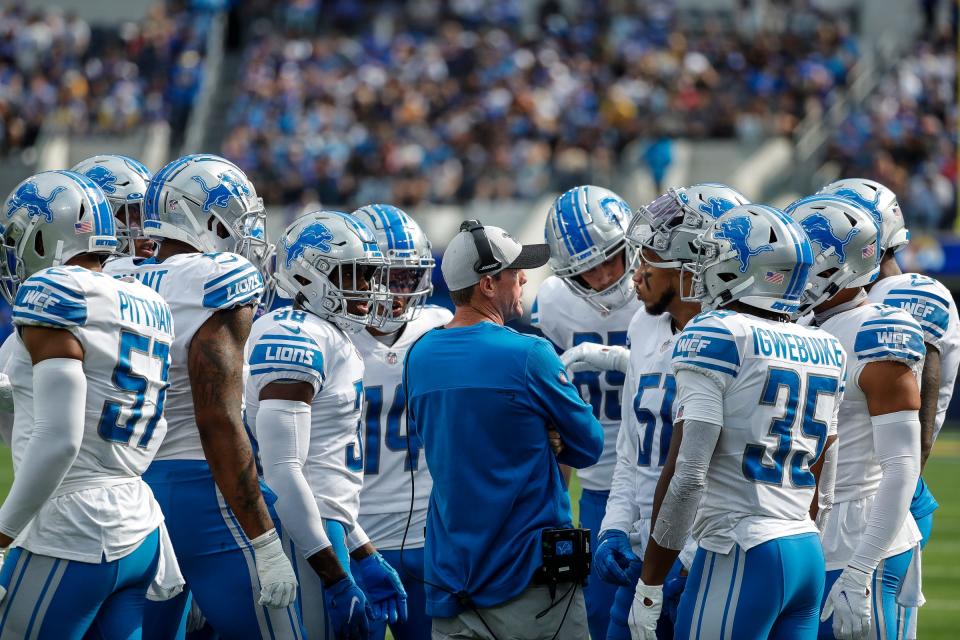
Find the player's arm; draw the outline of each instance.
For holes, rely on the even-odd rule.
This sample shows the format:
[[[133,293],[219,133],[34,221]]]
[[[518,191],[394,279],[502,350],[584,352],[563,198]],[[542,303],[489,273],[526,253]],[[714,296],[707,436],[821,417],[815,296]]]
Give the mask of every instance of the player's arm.
[[[78,339],[69,330],[37,326],[24,326],[21,330],[21,337],[33,363],[34,425],[20,465],[7,499],[0,509],[0,547],[8,547],[56,490],[79,453],[84,430],[87,382],[83,369],[84,350]],[[50,402],[53,391],[58,401]]]
[[[922,471],[931,452],[935,438],[939,396],[941,383],[941,355],[939,349],[931,343],[925,343],[926,355],[922,371],[920,388],[921,398],[919,417],[921,427],[920,440],[920,467]]]
[[[526,367],[526,377],[530,399],[545,415],[548,423],[554,426],[564,446],[556,458],[559,462],[575,468],[583,468],[595,464],[602,454],[604,441],[603,428],[594,416],[591,405],[584,402],[568,378],[563,364],[546,341],[538,340],[528,353]]]
[[[820,457],[810,468],[815,478],[816,488],[809,510],[810,518],[816,522],[821,515],[829,512],[833,505],[837,464],[838,460],[839,442],[836,434],[827,435],[823,452]]]

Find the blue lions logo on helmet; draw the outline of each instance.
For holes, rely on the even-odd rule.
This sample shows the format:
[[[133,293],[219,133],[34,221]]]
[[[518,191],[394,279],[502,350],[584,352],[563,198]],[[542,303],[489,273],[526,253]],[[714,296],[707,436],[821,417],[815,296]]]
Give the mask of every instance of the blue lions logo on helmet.
[[[293,242],[288,245],[285,237],[283,240],[283,246],[286,256],[285,263],[288,268],[294,260],[303,255],[307,248],[314,248],[325,253],[331,251],[331,242],[334,238],[333,234],[326,226],[319,222],[314,222],[303,228],[297,238]]]
[[[699,211],[708,215],[715,219],[720,217],[724,213],[734,208],[736,204],[728,200],[715,197],[712,197],[708,199],[709,205],[705,203],[701,203],[698,207]]]
[[[739,271],[742,273],[746,272],[751,257],[762,253],[774,251],[770,245],[764,245],[754,248],[750,248],[748,241],[752,226],[752,222],[748,216],[744,215],[731,218],[720,223],[720,228],[713,233],[716,238],[727,240],[736,253],[740,264]]]
[[[48,223],[53,222],[53,213],[51,206],[60,193],[66,191],[67,187],[59,186],[55,187],[46,198],[42,197],[35,182],[30,181],[22,184],[10,199],[7,209],[7,216],[12,217],[15,211],[21,208],[26,208],[29,218],[43,216]]]
[[[815,213],[801,220],[800,224],[811,240],[819,245],[824,252],[833,247],[840,264],[845,264],[845,247],[861,231],[856,228],[850,229],[844,238],[840,238],[836,235],[828,218],[820,213]]]
[[[107,194],[112,194],[116,192],[116,187],[117,177],[114,173],[104,166],[100,165],[96,165],[90,169],[84,174],[94,182]]]
[[[867,210],[876,221],[878,225],[882,225],[882,214],[879,209],[880,192],[877,192],[872,200],[867,200],[855,190],[846,188],[835,191],[832,195],[839,196],[851,200]]]
[[[631,212],[628,206],[622,199],[611,197],[607,197],[600,200],[600,206],[601,210],[609,222],[613,224],[617,224],[625,218],[630,216]]]
[[[251,192],[242,179],[228,171],[226,171],[219,176],[219,182],[215,187],[209,188],[201,176],[192,176],[192,179],[198,183],[206,194],[206,198],[201,210],[208,212],[211,206],[216,206],[224,209],[228,204],[231,197],[234,197],[241,201],[244,196],[249,196]]]

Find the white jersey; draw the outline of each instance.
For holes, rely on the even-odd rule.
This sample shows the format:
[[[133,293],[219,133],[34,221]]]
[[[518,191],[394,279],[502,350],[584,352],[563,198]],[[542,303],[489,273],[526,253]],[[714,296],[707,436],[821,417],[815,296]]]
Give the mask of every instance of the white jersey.
[[[349,532],[357,522],[360,489],[363,481],[363,452],[360,436],[360,420],[364,367],[362,358],[348,336],[334,324],[309,313],[286,307],[266,314],[254,322],[246,347],[245,360],[250,367],[245,389],[245,405],[248,424],[253,426],[256,434],[260,392],[269,383],[281,380],[303,381],[313,386],[314,394],[311,404],[311,428],[308,454],[302,470],[323,518],[340,521]]]
[[[555,346],[564,351],[585,342],[622,346],[627,344],[627,330],[634,315],[643,305],[634,298],[622,307],[608,314],[603,313],[578,296],[557,276],[549,276],[541,285],[532,309],[532,322]],[[604,449],[600,459],[595,465],[576,471],[583,489],[598,491],[610,490],[616,461],[616,441],[620,426],[624,376],[621,372],[580,371],[574,375],[573,382],[584,400],[592,405],[594,415],[604,428]]]
[[[450,311],[441,307],[426,305],[415,319],[406,324],[396,342],[389,347],[365,330],[352,338],[364,361],[364,400],[362,416],[364,451],[364,471],[363,486],[360,496],[360,524],[378,549],[399,549],[407,530],[406,546],[414,547],[423,546],[427,507],[433,483],[423,455],[419,437],[409,441],[406,429],[406,402],[401,388],[404,362],[408,348],[429,330],[448,323],[452,318]],[[411,505],[411,459],[415,494]],[[407,522],[411,507],[413,512],[408,529]]]
[[[51,327],[70,331],[84,349],[83,369],[87,382],[87,392],[84,431],[79,452],[56,492],[17,539],[16,544],[35,553],[86,562],[111,561],[126,555],[163,522],[163,515],[149,487],[139,478],[151,463],[168,429],[163,414],[174,332],[171,309],[159,295],[131,279],[118,280],[77,266],[44,269],[27,279],[19,289],[13,313],[14,325]],[[14,387],[13,470],[21,465],[33,428],[33,368],[29,353],[17,334],[7,368]],[[51,400],[55,401],[56,390],[51,390]]]
[[[870,301],[900,308],[913,316],[923,330],[924,342],[933,346],[940,352],[941,365],[940,382],[934,438],[938,434],[944,422],[947,409],[951,399],[960,361],[960,320],[955,302],[950,292],[940,282],[921,274],[903,274],[878,280],[869,291]]]
[[[745,550],[772,539],[818,530],[808,514],[815,490],[815,479],[810,467],[821,455],[828,436],[836,433],[836,412],[842,393],[847,358],[839,341],[824,331],[728,311],[707,312],[693,318],[676,341],[673,356],[674,370],[690,369],[709,376],[721,386],[723,392],[722,429],[708,469],[706,487],[694,525],[694,535],[703,549],[726,554],[735,543]],[[683,419],[683,407],[677,407],[677,420]]]
[[[628,343],[630,347],[630,360],[624,386],[626,400],[616,447],[617,458],[612,485],[601,530],[616,529],[630,533],[631,541],[638,543],[642,551],[648,536],[655,488],[668,453],[672,433],[676,387],[671,359],[676,338],[669,313],[653,317],[642,308],[633,317],[628,330]]]
[[[867,406],[866,398],[858,384],[860,374],[868,363],[886,361],[900,362],[909,366],[919,380],[924,358],[923,333],[917,322],[903,310],[879,304],[866,304],[835,315],[824,321],[821,328],[839,339],[849,358],[846,391],[838,413],[838,432],[839,446],[833,508],[827,517],[822,536],[828,571],[844,567],[859,544],[860,537],[869,519],[870,510],[883,474],[874,447],[874,432]],[[907,516],[886,557],[890,557],[911,548],[920,538],[913,516]]]
[[[201,460],[205,458],[196,422],[188,365],[188,348],[196,332],[217,311],[256,304],[263,292],[263,279],[255,267],[243,257],[230,253],[191,253],[174,255],[159,263],[155,261],[125,258],[108,262],[104,270],[114,276],[132,275],[142,283],[158,292],[170,305],[177,328],[177,335],[172,348],[172,362],[165,414],[168,424],[168,433],[157,455],[157,460]]]

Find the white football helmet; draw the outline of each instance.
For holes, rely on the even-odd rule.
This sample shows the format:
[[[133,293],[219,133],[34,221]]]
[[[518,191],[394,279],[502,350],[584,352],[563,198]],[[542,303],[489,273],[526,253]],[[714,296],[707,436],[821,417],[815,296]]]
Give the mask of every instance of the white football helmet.
[[[707,309],[717,309],[736,301],[763,310],[790,315],[797,313],[807,282],[814,255],[809,240],[799,225],[778,209],[762,205],[749,204],[736,207],[720,216],[696,242],[699,253],[696,263],[684,264],[683,268],[693,273],[693,292],[686,300],[700,300]]]
[[[388,333],[396,332],[407,322],[415,318],[433,290],[432,281],[432,271],[435,265],[431,244],[420,227],[407,213],[392,205],[370,204],[355,211],[351,214],[371,230],[381,251],[386,257],[390,265],[388,286],[391,300],[382,329]]]
[[[897,198],[894,192],[880,183],[868,179],[854,178],[838,180],[823,187],[818,193],[839,196],[849,199],[867,210],[874,218],[881,230],[880,246],[882,252],[891,249],[896,251],[908,244],[910,235],[905,223]]]
[[[264,204],[242,170],[228,160],[214,155],[196,154],[182,157],[166,165],[154,177],[149,186],[145,197],[143,230],[146,235],[160,239],[166,238],[181,241],[202,252],[233,252],[244,256],[262,271],[270,252],[266,237]]]
[[[661,261],[649,263],[658,268],[680,268],[682,264],[695,261],[699,253],[694,241],[718,218],[729,209],[750,203],[745,196],[731,187],[715,183],[704,183],[685,188],[670,189],[648,205],[640,207],[627,230],[627,240],[636,246],[646,248],[660,257]]]
[[[276,246],[276,283],[303,308],[351,333],[357,332],[368,326],[383,327],[390,297],[386,287],[389,265],[370,230],[356,218],[341,212],[324,210],[305,214],[288,226]]]
[[[69,171],[48,171],[34,175],[20,183],[6,199],[0,223],[0,232],[3,238],[3,260],[0,264],[0,289],[5,299],[12,304],[20,284],[31,275],[45,268],[62,265],[81,253],[93,253],[108,256],[117,252],[119,246],[113,213],[103,192],[98,185],[85,176]]]
[[[121,155],[98,155],[86,159],[75,165],[71,171],[85,175],[96,183],[103,191],[116,217],[117,235],[121,242],[121,251],[134,253],[134,240],[142,238],[142,206],[151,177],[149,170],[137,160]]]
[[[593,186],[581,186],[568,190],[556,199],[548,214],[545,227],[545,238],[550,250],[549,264],[555,274],[563,280],[573,293],[604,313],[618,309],[634,298],[632,273],[636,266],[638,257],[637,250],[626,242],[626,230],[632,216],[630,207],[620,196],[604,188]],[[579,276],[622,252],[624,257],[624,275],[603,291],[597,291],[588,286]]]
[[[877,279],[879,272],[879,264],[882,253],[879,243],[880,232],[876,220],[869,211],[851,199],[829,195],[814,195],[797,200],[786,208],[785,212],[801,226],[809,238],[815,254],[815,262],[811,270],[810,285],[804,296],[802,312],[807,310],[834,296],[839,290],[866,286]]]

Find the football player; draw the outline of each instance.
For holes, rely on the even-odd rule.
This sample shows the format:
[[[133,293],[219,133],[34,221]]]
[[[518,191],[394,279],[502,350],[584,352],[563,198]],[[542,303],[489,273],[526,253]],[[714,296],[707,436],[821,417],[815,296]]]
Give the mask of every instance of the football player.
[[[927,276],[901,272],[894,255],[908,244],[909,236],[895,194],[883,185],[866,179],[845,179],[827,185],[821,192],[851,199],[868,209],[881,226],[881,257],[879,277],[867,290],[871,301],[901,308],[911,314],[923,330],[926,353],[921,378],[921,456],[920,463],[922,471],[945,419],[960,362],[960,322],[953,296],[940,282]],[[921,476],[911,503],[911,512],[923,537],[920,547],[925,547],[932,531],[934,512],[939,505]],[[914,610],[906,639],[916,640],[917,614]]]
[[[116,280],[100,273],[104,259],[118,249],[113,213],[101,189],[87,177],[66,170],[40,173],[19,184],[6,200],[0,275],[4,296],[13,306],[14,334],[8,370],[14,386],[13,458],[16,475],[8,497],[0,509],[0,559],[6,551],[0,578],[0,636],[21,638],[140,637],[146,597],[164,599],[176,594],[183,584],[163,526],[164,514],[142,477],[167,432],[163,412],[174,332],[171,310],[159,295],[132,279]]]
[[[387,297],[382,285],[387,262],[370,231],[359,220],[341,212],[319,211],[303,215],[286,229],[277,247],[277,285],[293,299],[293,306],[273,311],[255,321],[246,351],[249,368],[245,397],[247,421],[254,426],[266,482],[278,496],[276,507],[284,527],[286,550],[299,569],[305,627],[309,638],[367,638],[367,602],[371,619],[397,622],[406,619],[406,594],[397,574],[376,550],[357,521],[364,462],[361,425],[364,361],[350,338],[371,323],[381,323],[387,311]]]
[[[372,231],[380,248],[390,263],[388,286],[391,298],[383,327],[370,326],[352,337],[364,361],[364,401],[362,419],[364,431],[364,477],[360,500],[360,524],[391,566],[397,567],[408,596],[408,617],[406,622],[391,623],[392,636],[398,640],[429,640],[431,633],[431,620],[426,614],[426,597],[423,581],[423,549],[428,505],[432,482],[418,438],[409,439],[405,431],[406,404],[402,390],[402,370],[407,348],[430,329],[444,325],[453,318],[446,308],[424,304],[432,291],[431,276],[435,264],[429,240],[414,220],[403,211],[390,205],[375,204],[363,207],[352,213]],[[386,628],[385,621],[371,621],[372,640],[383,640]]]
[[[142,228],[142,217],[143,199],[152,176],[148,169],[141,163],[135,159],[120,155],[98,155],[85,159],[76,165],[70,170],[85,175],[99,185],[106,196],[116,218],[117,236],[121,242],[121,252],[144,258],[153,258],[158,245],[156,241],[143,235]]]
[[[554,273],[541,284],[532,308],[532,322],[561,352],[587,342],[605,346],[626,345],[629,322],[640,305],[634,293],[632,275],[637,263],[637,250],[626,242],[625,234],[632,212],[624,200],[609,190],[594,186],[580,186],[565,192],[553,204],[547,216],[545,235],[550,249],[550,267]],[[594,369],[577,371],[572,380],[584,399],[592,405],[594,416],[603,424],[605,439],[604,452],[597,464],[577,473],[583,491],[580,500],[580,526],[591,530],[591,548],[595,548],[609,493],[616,459],[616,442],[621,416],[621,395],[624,378],[622,371],[600,371]],[[606,632],[616,586],[605,582],[594,572],[584,589],[591,637],[602,638]]]
[[[838,416],[839,454],[833,507],[820,521],[827,572],[826,591],[821,637],[852,638],[900,638],[910,612],[899,606],[896,600],[920,535],[909,509],[920,472],[919,374],[925,354],[922,329],[909,313],[898,308],[870,303],[864,288],[876,279],[882,252],[881,227],[867,210],[849,199],[830,195],[816,195],[799,200],[786,209],[805,230],[818,254],[807,302],[814,312],[814,323],[839,339],[850,358],[848,385]]]
[[[627,620],[649,530],[654,490],[669,449],[676,387],[671,361],[674,342],[688,321],[701,311],[701,303],[682,300],[683,286],[689,284],[689,274],[684,278],[682,268],[696,259],[692,243],[722,212],[748,202],[744,196],[726,185],[704,184],[672,190],[641,209],[628,227],[626,239],[640,251],[640,264],[633,276],[637,296],[645,305],[633,315],[628,332],[629,349],[583,344],[564,353],[561,360],[574,371],[584,367],[606,370],[611,366],[624,367],[628,409],[623,414],[617,442],[617,459],[613,481],[594,556],[594,564],[600,577],[617,588],[606,636],[607,640],[630,640]],[[661,624],[660,637],[672,636],[672,615],[684,580],[676,575],[667,580],[671,591]],[[689,569],[693,546],[685,564]],[[675,574],[682,568],[676,563]]]
[[[839,341],[820,330],[798,326],[788,321],[798,308],[813,260],[809,241],[798,225],[777,209],[753,204],[736,207],[719,217],[697,242],[698,260],[693,269],[693,297],[711,309],[690,321],[676,341],[673,353],[678,405],[670,451],[653,502],[653,530],[646,549],[629,621],[633,638],[653,639],[662,602],[662,584],[692,528],[699,547],[678,608],[674,637],[815,639],[825,571],[818,532],[810,513],[817,488],[817,475],[812,468],[835,439],[836,408],[842,393],[846,359]],[[824,471],[821,483],[826,492],[830,474]]]
[[[264,208],[253,186],[239,168],[217,155],[189,155],[169,163],[152,179],[144,199],[144,233],[161,240],[156,259],[125,258],[107,263],[107,271],[115,275],[130,274],[160,293],[171,306],[178,330],[173,346],[166,416],[169,430],[152,465],[145,476],[163,508],[177,557],[191,592],[212,628],[225,638],[298,637],[301,632],[295,606],[296,578],[261,492],[251,444],[241,417],[243,349],[264,284],[258,268],[269,253],[264,236]],[[146,637],[172,638],[189,609],[186,594],[168,603],[147,606]]]

